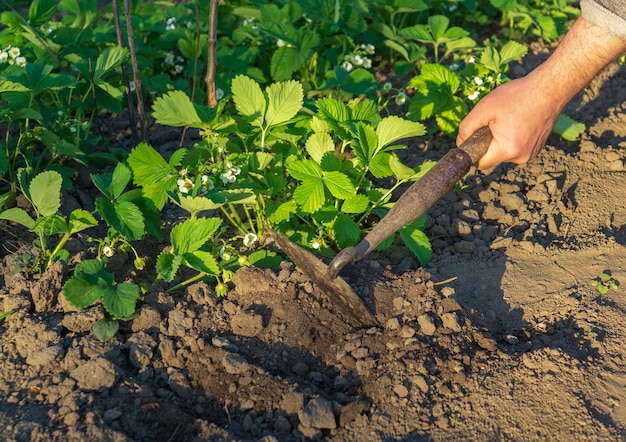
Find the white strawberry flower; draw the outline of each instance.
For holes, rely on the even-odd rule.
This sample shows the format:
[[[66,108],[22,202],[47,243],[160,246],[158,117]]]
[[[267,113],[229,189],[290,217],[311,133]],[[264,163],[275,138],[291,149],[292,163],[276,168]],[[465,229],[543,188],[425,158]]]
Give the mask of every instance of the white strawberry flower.
[[[258,238],[254,233],[248,233],[244,236],[243,241],[244,246],[248,247],[256,242]]]
[[[177,184],[181,193],[186,194],[190,191],[189,190],[193,189],[194,185],[192,181],[188,178],[184,178],[186,179],[179,179],[177,180]]]

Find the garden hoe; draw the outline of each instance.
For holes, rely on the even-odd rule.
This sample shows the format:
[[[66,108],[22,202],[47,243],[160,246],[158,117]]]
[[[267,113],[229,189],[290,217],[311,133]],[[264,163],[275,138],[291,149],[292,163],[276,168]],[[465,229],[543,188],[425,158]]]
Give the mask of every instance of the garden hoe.
[[[373,228],[360,243],[353,247],[348,247],[339,252],[333,260],[327,265],[310,252],[292,242],[282,235],[266,227],[268,235],[315,284],[323,290],[331,300],[359,326],[379,325],[377,320],[360,298],[338,274],[349,262],[360,260],[396,231],[421,216],[466,174],[469,170],[486,152],[493,136],[487,126],[478,130],[459,147],[452,149],[418,181],[411,185],[401,196],[384,218]]]

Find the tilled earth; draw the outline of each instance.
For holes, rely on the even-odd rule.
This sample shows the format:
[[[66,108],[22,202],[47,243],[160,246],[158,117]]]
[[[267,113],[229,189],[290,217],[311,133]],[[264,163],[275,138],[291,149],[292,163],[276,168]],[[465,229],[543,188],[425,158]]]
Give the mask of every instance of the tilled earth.
[[[589,128],[579,143],[568,143],[555,138],[535,161],[525,166],[500,166],[488,174],[472,172],[465,180],[466,188],[458,193],[451,191],[428,213],[428,232],[433,242],[434,260],[423,270],[399,243],[346,268],[341,274],[374,312],[381,326],[357,329],[305,275],[286,262],[277,271],[245,268],[236,273],[229,297],[219,300],[204,282],[190,286],[184,298],[164,294],[165,286],[150,285],[135,319],[124,323],[116,338],[102,344],[89,332],[92,323],[103,315],[100,305],[79,312],[68,306],[60,292],[69,270],[59,262],[38,279],[19,272],[19,255],[28,249],[17,230],[3,225],[0,239],[4,247],[0,280],[0,311],[17,310],[0,324],[2,362],[0,372],[0,426],[5,440],[202,441],[295,441],[306,440],[359,441],[538,440],[619,441],[626,435],[626,374],[622,363],[626,348],[626,305],[621,287],[601,296],[590,281],[606,270],[617,280],[626,278],[624,174],[626,81],[623,67],[615,63],[593,82],[568,110]],[[439,156],[452,145],[439,139],[411,148],[416,160],[424,155]],[[114,264],[123,270],[131,258],[120,256]],[[81,195],[66,195],[66,201],[81,201]],[[86,257],[82,251],[71,258],[75,262]],[[148,256],[155,245],[145,244],[144,253]],[[517,67],[519,75],[532,67]],[[84,248],[79,237],[76,250]]]

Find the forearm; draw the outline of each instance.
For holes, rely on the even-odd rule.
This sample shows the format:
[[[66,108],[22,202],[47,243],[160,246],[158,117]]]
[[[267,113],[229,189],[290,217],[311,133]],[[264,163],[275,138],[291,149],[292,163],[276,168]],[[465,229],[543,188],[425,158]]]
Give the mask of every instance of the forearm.
[[[554,105],[561,109],[606,66],[626,51],[626,41],[612,35],[600,28],[587,22],[585,18],[581,17],[576,21],[571,29],[564,37],[555,51],[548,60],[528,75],[529,79],[536,81],[537,87],[542,87],[547,95],[554,101]]]
[[[493,135],[493,139],[487,152],[477,165],[481,169],[487,169],[504,162],[524,163],[535,157],[544,145],[565,105],[595,76],[608,64],[626,51],[626,41],[612,35],[597,26],[591,24],[581,17],[575,23],[570,31],[566,34],[553,54],[541,65],[526,76],[501,85],[481,100],[460,124],[457,144],[461,143],[480,127],[489,126]]]

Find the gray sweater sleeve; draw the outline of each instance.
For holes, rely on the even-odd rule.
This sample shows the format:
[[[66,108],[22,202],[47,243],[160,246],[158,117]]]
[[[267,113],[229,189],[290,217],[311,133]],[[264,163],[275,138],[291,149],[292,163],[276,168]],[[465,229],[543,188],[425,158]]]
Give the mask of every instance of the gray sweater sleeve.
[[[622,39],[626,40],[626,0],[581,0],[580,5],[582,16],[589,22],[605,30],[611,34]]]

